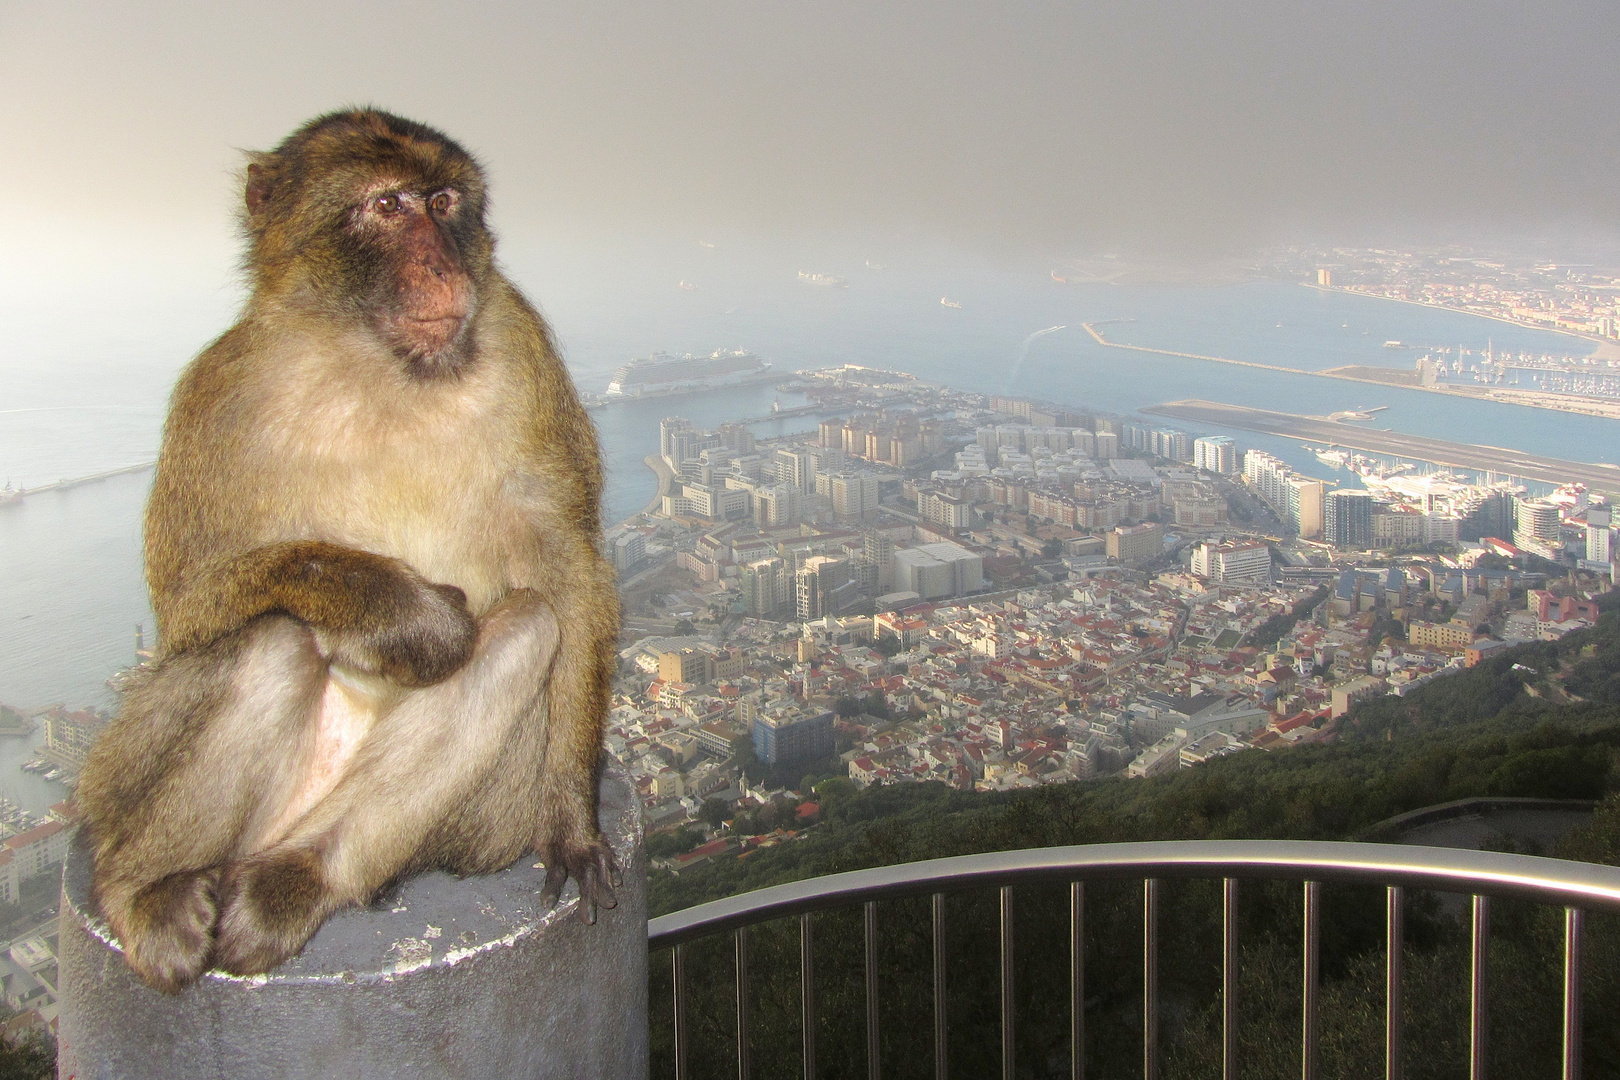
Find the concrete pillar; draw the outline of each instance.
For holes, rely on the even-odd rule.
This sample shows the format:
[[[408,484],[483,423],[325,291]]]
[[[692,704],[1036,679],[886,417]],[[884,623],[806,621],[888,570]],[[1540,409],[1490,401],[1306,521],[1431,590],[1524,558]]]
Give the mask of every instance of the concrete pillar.
[[[244,979],[213,972],[176,997],[151,990],[131,973],[108,929],[88,903],[89,859],[76,849],[66,867],[61,918],[59,1077],[65,1080],[240,1080],[490,1078],[644,1078],[647,1073],[646,869],[639,804],[623,769],[614,762],[602,781],[600,823],[625,873],[617,907],[587,926],[577,918],[577,890],[571,880],[557,909],[548,912],[538,901],[544,875],[531,856],[497,875],[460,879],[438,872],[417,876],[386,893],[368,909],[342,911],[326,923],[299,956],[267,975]]]

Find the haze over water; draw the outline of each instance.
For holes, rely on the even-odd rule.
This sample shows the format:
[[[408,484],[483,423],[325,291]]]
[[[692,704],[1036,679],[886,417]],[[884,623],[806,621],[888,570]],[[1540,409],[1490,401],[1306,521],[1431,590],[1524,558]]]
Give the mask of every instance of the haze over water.
[[[600,393],[619,363],[657,350],[700,353],[741,346],[770,359],[785,380],[795,369],[853,363],[904,371],[958,388],[1035,397],[1121,415],[1166,400],[1195,397],[1309,414],[1385,404],[1376,426],[1454,440],[1485,442],[1580,460],[1614,460],[1620,452],[1620,422],[1110,349],[1094,344],[1080,323],[1135,319],[1102,328],[1111,340],[1312,370],[1353,363],[1409,367],[1419,353],[1382,348],[1390,338],[1418,345],[1585,353],[1590,347],[1575,339],[1465,315],[1267,281],[1212,288],[1056,284],[1042,267],[1006,268],[924,259],[869,270],[861,257],[802,251],[729,254],[693,244],[609,255],[562,251],[507,258],[512,273],[549,313],[579,387]],[[149,472],[26,499],[0,508],[0,700],[23,706],[111,704],[104,680],[133,659],[135,624],[152,625],[139,572],[140,513]],[[83,328],[66,312],[0,310],[0,326],[32,361],[6,369],[0,424],[0,474],[30,486],[152,459],[158,443],[164,402],[176,371],[204,342],[227,326],[236,297],[220,288],[188,303],[147,301],[110,329]],[[768,385],[621,405],[594,412],[609,467],[605,520],[618,521],[647,505],[655,484],[641,459],[657,449],[657,420],[678,413],[701,425],[768,413],[773,399],[800,403]],[[1233,431],[1240,444],[1277,453],[1309,475],[1333,476],[1296,442]],[[796,279],[800,268],[848,278],[848,289],[811,286]],[[759,425],[761,435],[814,428],[815,416]],[[1028,342],[1032,332],[1066,326]]]

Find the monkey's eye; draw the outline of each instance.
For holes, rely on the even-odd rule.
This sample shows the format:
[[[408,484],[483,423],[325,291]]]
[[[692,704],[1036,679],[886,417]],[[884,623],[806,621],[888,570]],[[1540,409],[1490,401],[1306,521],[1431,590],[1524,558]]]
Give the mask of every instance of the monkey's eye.
[[[396,194],[386,194],[377,198],[374,203],[374,207],[383,214],[392,214],[398,212],[401,207],[401,198]]]
[[[432,196],[428,203],[433,213],[442,214],[449,213],[454,203],[452,196],[449,192],[441,191]]]

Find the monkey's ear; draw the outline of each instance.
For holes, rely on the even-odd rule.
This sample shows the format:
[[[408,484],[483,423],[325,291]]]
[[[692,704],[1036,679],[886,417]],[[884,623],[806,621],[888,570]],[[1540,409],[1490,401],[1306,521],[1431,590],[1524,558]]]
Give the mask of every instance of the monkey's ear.
[[[270,200],[274,185],[274,155],[259,153],[249,154],[249,162],[246,169],[246,178],[244,195],[246,208],[251,218],[256,219],[261,217]]]

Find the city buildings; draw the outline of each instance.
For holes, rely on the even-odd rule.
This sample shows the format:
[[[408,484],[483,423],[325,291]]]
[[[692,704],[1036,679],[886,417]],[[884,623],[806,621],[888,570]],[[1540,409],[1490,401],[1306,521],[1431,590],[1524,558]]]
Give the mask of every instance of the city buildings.
[[[1231,475],[1237,472],[1238,454],[1234,438],[1226,436],[1207,436],[1193,440],[1193,464],[1198,468],[1224,475]]]
[[[1362,550],[1370,548],[1373,543],[1373,513],[1378,501],[1372,493],[1364,489],[1340,489],[1327,494],[1324,499],[1324,516],[1323,541],[1339,548]]]
[[[957,543],[939,542],[895,551],[893,555],[894,586],[897,590],[913,592],[924,599],[936,599],[960,596],[983,588],[983,558]]]
[[[827,757],[834,752],[833,711],[805,708],[794,702],[777,702],[755,715],[752,720],[751,735],[754,752],[759,759],[773,765],[791,762],[812,761]]]
[[[1304,538],[1318,538],[1322,533],[1325,484],[1321,481],[1302,476],[1281,460],[1263,452],[1251,450],[1244,455],[1243,476],[1272,508],[1290,531]]]
[[[1216,583],[1231,584],[1246,582],[1263,583],[1270,580],[1271,554],[1267,544],[1255,541],[1216,544],[1206,543],[1198,544],[1192,557],[1191,572]]]

